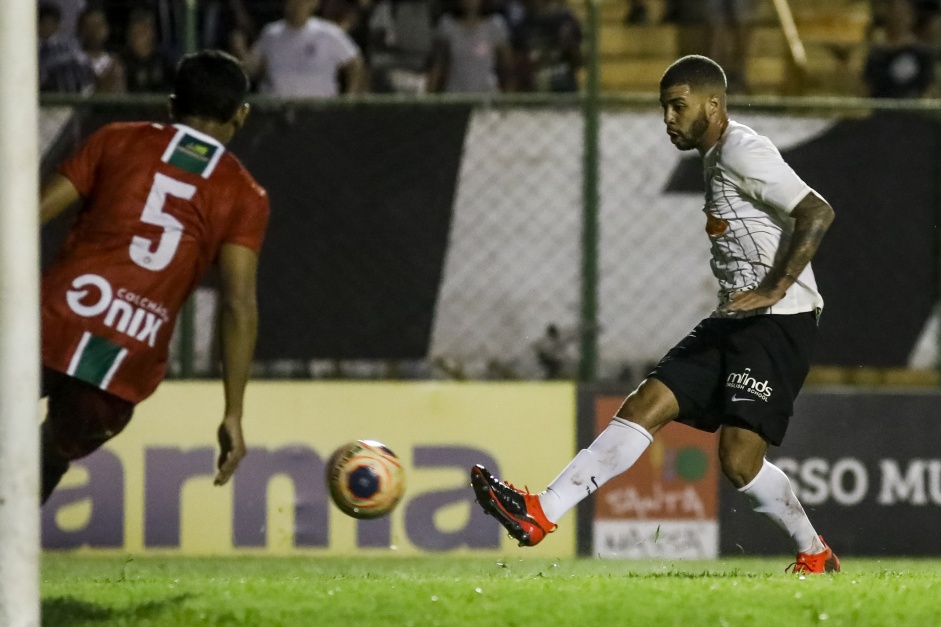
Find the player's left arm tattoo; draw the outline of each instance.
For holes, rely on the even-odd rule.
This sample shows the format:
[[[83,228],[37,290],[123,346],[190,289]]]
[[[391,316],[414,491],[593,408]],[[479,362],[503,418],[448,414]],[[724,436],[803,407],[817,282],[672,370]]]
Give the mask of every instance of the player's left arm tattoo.
[[[772,306],[784,297],[788,288],[796,282],[797,278],[814,256],[822,240],[834,217],[833,209],[828,203],[811,191],[798,204],[791,214],[795,220],[795,227],[788,247],[784,254],[779,257],[763,282],[757,288],[733,293],[725,309],[730,312],[741,311],[748,311]]]
[[[777,286],[787,288],[796,281],[798,277],[814,256],[835,215],[831,206],[814,192],[809,192],[798,204],[791,214],[795,221],[795,226],[787,251],[772,271],[769,277]]]

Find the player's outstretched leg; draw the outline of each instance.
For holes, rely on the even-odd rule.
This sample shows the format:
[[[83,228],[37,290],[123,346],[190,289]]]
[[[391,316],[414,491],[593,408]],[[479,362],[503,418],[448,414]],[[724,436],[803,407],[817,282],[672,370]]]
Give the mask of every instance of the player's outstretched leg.
[[[794,563],[788,567],[792,572],[818,574],[840,571],[840,564],[838,558],[815,530],[801,504],[794,493],[787,475],[765,459],[759,471],[752,481],[738,489],[752,501],[754,511],[764,514],[791,536],[797,551],[797,556]]]
[[[652,441],[652,436],[643,426],[616,416],[609,425],[587,449],[581,450],[544,492],[536,495],[520,490],[505,482],[501,482],[480,465],[471,470],[471,480],[478,502],[487,514],[495,517],[522,546],[534,546],[556,527],[556,522],[568,511],[612,478],[624,472],[632,466]],[[625,407],[635,402],[629,397]]]
[[[555,529],[562,516],[614,477],[628,470],[638,459],[653,440],[653,433],[678,415],[678,406],[672,392],[659,380],[647,379],[628,397],[611,422],[586,449],[581,450],[543,492],[536,495],[516,489],[509,483],[501,482],[483,467],[478,465],[471,470],[471,482],[479,503],[486,513],[496,518],[522,546],[534,546]]]
[[[558,527],[545,517],[537,495],[517,489],[509,483],[501,482],[484,467],[479,464],[471,469],[471,484],[475,492],[477,501],[485,512],[498,520],[521,546],[534,546]]]
[[[789,568],[792,572],[817,574],[840,571],[840,563],[838,558],[815,530],[793,490],[787,475],[764,457],[767,446],[760,436],[748,430],[724,426],[720,438],[720,461],[724,472],[737,488],[751,500],[754,511],[763,514],[769,518],[792,538],[797,554],[795,561]]]

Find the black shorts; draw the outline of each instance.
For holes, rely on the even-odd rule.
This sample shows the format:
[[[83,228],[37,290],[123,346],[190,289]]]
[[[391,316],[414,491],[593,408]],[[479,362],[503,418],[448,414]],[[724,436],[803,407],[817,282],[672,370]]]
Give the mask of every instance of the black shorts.
[[[41,396],[48,397],[46,418],[42,426],[43,455],[53,455],[61,459],[70,461],[87,456],[124,429],[131,419],[135,404],[73,377],[44,367]]]
[[[723,424],[755,431],[771,444],[781,445],[793,410],[793,403],[808,373],[817,330],[817,315],[807,312],[793,315],[762,315],[740,319],[710,318],[702,321],[692,332],[665,355],[650,375],[670,388],[679,403],[678,422],[713,433]]]

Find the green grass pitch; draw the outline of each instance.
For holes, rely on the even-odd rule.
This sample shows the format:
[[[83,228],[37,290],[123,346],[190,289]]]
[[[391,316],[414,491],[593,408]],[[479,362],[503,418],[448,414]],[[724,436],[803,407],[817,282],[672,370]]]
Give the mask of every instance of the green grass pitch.
[[[214,558],[92,556],[52,553],[43,555],[41,584],[43,624],[51,627],[96,626],[196,627],[201,626],[434,626],[653,626],[892,625],[941,625],[941,560],[844,559],[842,574],[801,577],[784,574],[788,558],[741,558],[712,561],[634,561],[528,558],[522,549],[503,558],[451,557],[248,557]]]

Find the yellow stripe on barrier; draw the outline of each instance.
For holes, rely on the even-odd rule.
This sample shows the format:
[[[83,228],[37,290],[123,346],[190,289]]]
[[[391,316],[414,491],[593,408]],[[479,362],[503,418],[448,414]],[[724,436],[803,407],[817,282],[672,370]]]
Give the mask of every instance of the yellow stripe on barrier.
[[[573,455],[575,444],[575,389],[571,383],[510,383],[256,382],[249,387],[244,428],[250,451],[229,486],[212,486],[216,449],[213,437],[222,412],[222,388],[218,382],[169,382],[139,408],[129,428],[95,455],[76,463],[43,510],[44,543],[47,548],[207,554],[311,552],[317,554],[346,554],[364,551],[389,554],[449,553],[468,554],[520,551],[497,524],[474,504],[466,473],[473,463],[483,463],[515,482],[541,489]],[[359,437],[377,439],[391,447],[406,464],[409,489],[402,504],[386,520],[354,521],[329,504],[322,466],[336,446]],[[575,549],[575,520],[570,514],[553,536],[524,555],[571,556]]]

